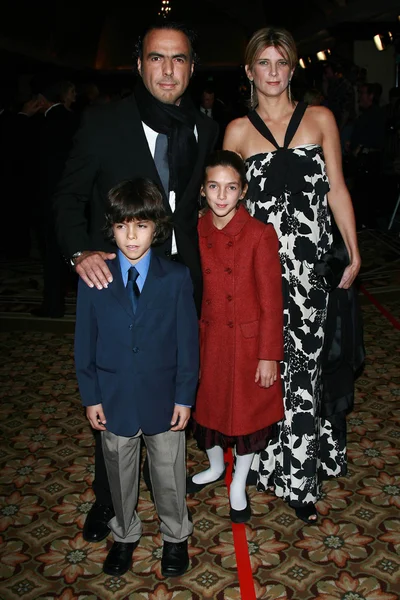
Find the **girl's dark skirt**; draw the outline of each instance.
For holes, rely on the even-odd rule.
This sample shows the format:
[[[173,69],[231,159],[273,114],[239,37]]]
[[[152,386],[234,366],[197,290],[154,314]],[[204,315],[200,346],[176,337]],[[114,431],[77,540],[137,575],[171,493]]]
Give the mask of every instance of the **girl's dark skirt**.
[[[193,418],[193,435],[200,449],[205,451],[219,445],[225,450],[229,447],[236,447],[236,455],[244,455],[259,452],[265,449],[269,440],[276,436],[276,424],[264,428],[253,433],[241,436],[228,436],[220,432],[203,426],[199,424]]]

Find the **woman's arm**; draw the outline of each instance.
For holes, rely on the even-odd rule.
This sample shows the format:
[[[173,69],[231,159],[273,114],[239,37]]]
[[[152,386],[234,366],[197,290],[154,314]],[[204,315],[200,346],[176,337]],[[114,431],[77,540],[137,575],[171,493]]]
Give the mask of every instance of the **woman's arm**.
[[[339,230],[341,234],[349,255],[350,263],[345,270],[338,287],[347,289],[352,285],[360,269],[361,261],[358,246],[354,213],[352,201],[343,177],[341,149],[338,129],[332,113],[324,107],[314,107],[314,111],[320,125],[322,137],[322,144],[330,186],[330,191],[328,195],[328,202]]]

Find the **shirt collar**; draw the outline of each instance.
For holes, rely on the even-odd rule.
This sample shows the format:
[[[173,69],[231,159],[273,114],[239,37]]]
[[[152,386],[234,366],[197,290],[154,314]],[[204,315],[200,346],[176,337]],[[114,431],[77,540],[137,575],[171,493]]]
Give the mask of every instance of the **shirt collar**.
[[[150,264],[151,256],[151,248],[150,251],[143,257],[134,265],[143,281],[144,282],[147,276]],[[133,266],[120,250],[118,250],[118,257],[125,286],[126,284],[129,269]]]
[[[51,106],[45,111],[44,116],[46,117],[49,112],[52,109],[57,106],[59,106],[63,103],[56,103]]]
[[[215,233],[224,234],[228,236],[235,236],[239,234],[248,221],[252,218],[246,209],[244,205],[240,204],[236,213],[229,223],[221,229],[219,229],[213,224],[212,217],[212,210],[207,210],[204,215],[204,216],[200,218],[198,228],[200,237],[206,237]]]

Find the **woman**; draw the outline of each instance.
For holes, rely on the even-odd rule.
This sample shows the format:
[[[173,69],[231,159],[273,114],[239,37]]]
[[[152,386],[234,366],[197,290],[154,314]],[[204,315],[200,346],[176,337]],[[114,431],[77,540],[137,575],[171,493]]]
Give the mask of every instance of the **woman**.
[[[344,473],[346,462],[345,444],[336,439],[328,421],[318,417],[321,398],[321,361],[328,294],[314,270],[314,265],[330,248],[332,239],[330,213],[332,213],[346,246],[350,261],[343,274],[338,287],[350,288],[359,270],[360,262],[352,203],[343,178],[339,136],[334,117],[328,108],[293,102],[290,84],[297,61],[296,47],[291,34],[284,29],[264,28],[253,35],[246,49],[246,73],[251,85],[251,101],[253,110],[245,117],[237,119],[227,127],[223,148],[235,151],[245,160],[248,180],[247,205],[251,214],[261,221],[274,224],[280,243],[280,256],[283,275],[285,355],[282,370],[286,414],[280,424],[278,437],[260,453],[258,463],[253,465],[258,471],[258,490],[265,490],[273,485],[276,495],[283,497],[295,510],[298,517],[307,522],[317,520],[315,505],[320,494],[319,483],[322,476],[337,476]]]

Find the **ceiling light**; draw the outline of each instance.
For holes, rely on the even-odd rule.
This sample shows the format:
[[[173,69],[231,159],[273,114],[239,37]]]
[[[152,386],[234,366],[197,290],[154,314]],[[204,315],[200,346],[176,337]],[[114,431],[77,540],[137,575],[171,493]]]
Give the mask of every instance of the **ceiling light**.
[[[306,66],[305,62],[303,58],[300,58],[299,63],[300,67],[304,69],[306,68]]]
[[[319,61],[326,61],[327,59],[327,57],[325,51],[321,51],[317,53],[317,57]]]
[[[379,51],[383,51],[385,47],[383,42],[382,37],[380,34],[378,34],[373,37],[373,39],[376,47]]]

